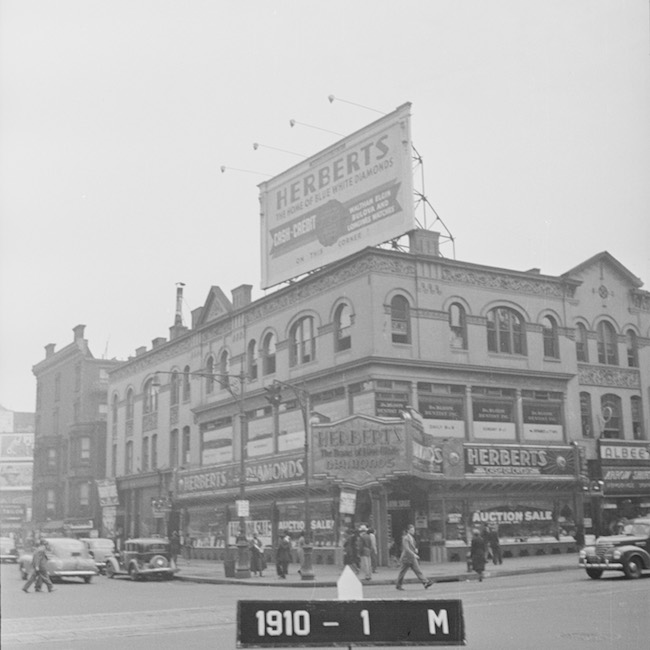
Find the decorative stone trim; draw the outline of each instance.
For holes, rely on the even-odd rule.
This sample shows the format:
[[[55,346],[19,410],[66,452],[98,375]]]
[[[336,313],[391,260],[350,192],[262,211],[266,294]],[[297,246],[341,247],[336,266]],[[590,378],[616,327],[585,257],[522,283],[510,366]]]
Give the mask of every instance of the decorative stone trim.
[[[627,388],[639,389],[641,384],[639,371],[635,369],[627,369],[609,366],[599,366],[582,364],[578,364],[578,376],[580,385],[604,386],[608,387]]]
[[[179,419],[179,409],[178,405],[175,405],[170,407],[170,424],[173,425],[178,423]]]
[[[631,295],[632,303],[635,308],[642,311],[650,312],[650,293],[644,291],[632,290]]]
[[[157,429],[157,411],[152,413],[148,413],[143,416],[143,432],[149,431]]]

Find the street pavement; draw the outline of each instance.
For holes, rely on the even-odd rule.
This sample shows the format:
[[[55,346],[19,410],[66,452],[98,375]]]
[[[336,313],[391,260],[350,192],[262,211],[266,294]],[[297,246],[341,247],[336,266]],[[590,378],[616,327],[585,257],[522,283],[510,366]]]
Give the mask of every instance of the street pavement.
[[[303,580],[298,571],[299,565],[291,564],[286,579],[278,578],[274,564],[269,564],[262,577],[256,576],[246,579],[226,577],[223,562],[208,560],[188,560],[179,558],[178,563],[179,570],[175,577],[178,580],[207,583],[283,587],[334,587],[343,570],[343,566],[333,565],[313,565],[314,580]],[[579,569],[577,552],[562,554],[531,556],[504,559],[502,565],[486,564],[484,579],[524,574]],[[425,576],[435,582],[445,582],[479,580],[475,572],[468,572],[466,562],[451,562],[443,563],[421,562],[421,567]],[[384,585],[394,585],[400,565],[396,564],[390,567],[378,567],[370,582],[365,584]],[[418,582],[413,573],[409,571],[404,582],[412,584]]]

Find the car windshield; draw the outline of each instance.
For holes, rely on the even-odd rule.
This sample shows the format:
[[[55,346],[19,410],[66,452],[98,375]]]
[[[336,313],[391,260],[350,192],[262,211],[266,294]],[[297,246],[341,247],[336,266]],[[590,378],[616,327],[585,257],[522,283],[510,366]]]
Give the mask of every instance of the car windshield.
[[[623,535],[640,536],[650,536],[650,524],[635,522],[631,522],[633,523],[626,524],[623,529]]]
[[[157,544],[144,545],[142,548],[142,552],[147,553],[164,553],[168,551],[168,545],[161,543],[155,543]]]
[[[83,557],[87,557],[86,548],[82,542],[76,539],[68,538],[60,538],[62,539],[50,540],[48,541],[48,545],[51,550],[58,555],[63,556],[69,556],[73,554],[78,555]]]

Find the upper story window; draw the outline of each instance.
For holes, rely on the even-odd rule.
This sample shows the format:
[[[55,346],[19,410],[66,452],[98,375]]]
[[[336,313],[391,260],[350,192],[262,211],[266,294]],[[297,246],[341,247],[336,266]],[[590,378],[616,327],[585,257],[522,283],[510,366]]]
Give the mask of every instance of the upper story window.
[[[170,434],[170,467],[178,467],[179,449],[179,433],[177,429],[173,429]]]
[[[269,332],[264,337],[262,347],[262,373],[266,375],[275,373],[276,369],[276,339],[273,333]]]
[[[628,367],[639,367],[638,350],[638,342],[636,334],[632,329],[626,331],[626,339],[627,359]]]
[[[90,461],[91,441],[89,437],[81,437],[79,440],[79,455],[80,461],[85,462]]]
[[[633,436],[634,440],[641,440],[645,439],[643,428],[643,422],[642,401],[640,396],[631,396],[631,406],[632,422]]]
[[[126,395],[126,421],[133,420],[134,414],[134,392],[132,388],[129,388]]]
[[[149,464],[150,460],[149,453],[149,437],[145,436],[142,441],[142,471],[149,471]]]
[[[145,414],[157,412],[158,408],[158,387],[156,384],[155,378],[151,377],[145,382],[144,389],[144,394],[143,411]]]
[[[111,475],[112,477],[116,477],[117,473],[117,445],[115,442],[112,446],[111,467]]]
[[[543,345],[544,357],[557,359],[559,356],[559,351],[558,328],[555,319],[551,316],[546,316],[542,319],[543,337]]]
[[[351,345],[351,331],[352,317],[350,305],[343,303],[336,308],[335,315],[335,348],[336,352],[350,349]]]
[[[525,329],[523,320],[519,314],[512,309],[504,307],[500,307],[491,310],[487,316],[487,335],[488,351],[493,352],[511,354],[526,355],[525,334]]]
[[[623,424],[621,406],[621,398],[613,394],[606,394],[601,397],[601,410],[602,432],[602,437],[608,439],[624,439]]]
[[[48,515],[53,515],[56,511],[56,491],[53,489],[46,489],[46,501],[45,508]]]
[[[175,370],[171,373],[170,388],[170,403],[172,407],[178,405],[180,398],[180,380],[179,373]]]
[[[257,343],[254,339],[249,342],[247,348],[247,372],[249,380],[253,380],[257,379],[258,371],[258,354]]]
[[[220,356],[219,362],[218,375],[219,375],[218,380],[221,388],[228,388],[230,385],[230,361],[228,352],[224,350]]]
[[[126,443],[125,452],[125,474],[133,474],[133,441],[131,440]]]
[[[90,495],[90,487],[89,483],[80,483],[78,489],[79,505],[83,507],[89,505]]]
[[[586,438],[593,438],[593,432],[592,407],[591,395],[587,392],[580,392],[580,404],[581,420],[582,436]]]
[[[396,295],[391,301],[390,309],[391,313],[391,330],[393,343],[411,343],[410,312],[410,306],[408,301],[404,296]]]
[[[290,359],[289,357],[290,367],[307,363],[315,359],[316,351],[316,343],[314,325],[314,318],[310,316],[306,316],[299,319],[291,328],[289,336],[290,340]]]
[[[449,314],[450,340],[452,348],[461,349],[467,349],[467,337],[466,314],[464,307],[458,303],[452,303],[449,308]]]
[[[186,425],[183,429],[182,445],[181,454],[181,464],[186,465],[190,465],[190,446],[191,442],[190,433],[190,427]]]
[[[585,325],[579,322],[576,327],[576,354],[578,362],[589,362],[588,347],[588,342],[587,329]]]
[[[47,451],[46,462],[48,470],[53,470],[57,469],[57,460],[58,462],[57,454],[57,450],[54,448],[48,448]]]
[[[153,470],[157,469],[158,465],[158,457],[157,453],[158,449],[158,435],[154,433],[151,437],[151,446],[150,451],[151,465],[151,469]]]
[[[206,367],[206,372],[205,387],[206,393],[210,394],[214,392],[215,378],[215,364],[214,357],[210,356],[207,360]]]
[[[182,393],[182,397],[184,402],[189,401],[191,396],[190,371],[190,366],[185,366],[183,373]]]
[[[598,362],[602,364],[613,365],[618,365],[617,340],[616,332],[611,324],[605,320],[598,323],[597,330]]]

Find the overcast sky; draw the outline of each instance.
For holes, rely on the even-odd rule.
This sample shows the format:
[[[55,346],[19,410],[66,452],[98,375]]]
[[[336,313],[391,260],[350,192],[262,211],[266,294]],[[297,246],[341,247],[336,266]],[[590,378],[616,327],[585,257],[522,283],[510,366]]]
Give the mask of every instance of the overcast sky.
[[[540,267],[543,273],[559,275],[605,249],[645,282],[650,284],[650,25],[648,0],[143,0],[0,0],[0,405],[17,412],[35,410],[35,381],[30,368],[44,358],[44,345],[55,342],[58,350],[73,341],[72,327],[83,323],[94,356],[125,359],[173,325],[176,282],[185,282],[184,320],[189,325],[190,310],[202,305],[212,284],[229,292],[242,283],[253,284],[253,297],[261,297],[258,183],[302,160],[289,152],[311,155],[340,139],[330,131],[347,135],[407,101],[412,103],[412,141],[423,158],[426,197],[455,239],[455,259],[518,270]],[[446,232],[429,208],[426,226]],[[449,243],[441,251],[453,258]]]

